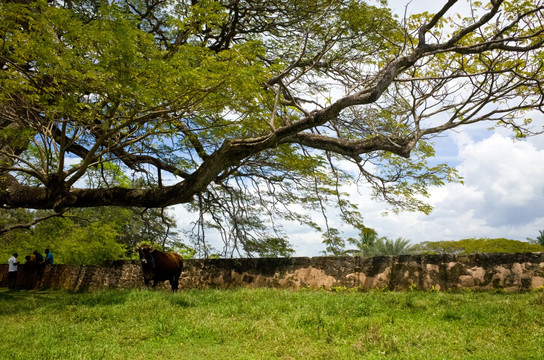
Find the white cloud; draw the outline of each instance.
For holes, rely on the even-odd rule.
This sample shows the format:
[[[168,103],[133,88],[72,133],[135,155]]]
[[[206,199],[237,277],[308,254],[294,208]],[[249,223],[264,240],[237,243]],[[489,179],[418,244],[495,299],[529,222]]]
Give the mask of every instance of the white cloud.
[[[514,141],[496,132],[489,138],[477,143],[467,146],[460,151],[460,157],[464,160],[459,168],[465,177],[467,182],[484,193],[485,198],[475,207],[476,215],[485,219],[490,225],[499,226],[503,224],[524,224],[529,223],[544,213],[544,160],[544,149],[539,149],[534,145],[527,142]]]
[[[465,184],[447,184],[443,187],[431,189],[430,203],[436,208],[430,216],[414,213],[404,213],[381,218],[372,212],[363,211],[367,225],[376,229],[380,235],[392,237],[406,237],[415,242],[427,241],[454,240],[471,237],[503,237],[522,240],[528,237],[535,237],[544,226],[544,144],[540,141],[513,141],[505,132],[499,131],[494,133],[487,132],[488,137],[472,136],[466,132],[450,134],[450,138],[445,141],[458,147],[458,155],[455,161],[460,174],[464,179]]]

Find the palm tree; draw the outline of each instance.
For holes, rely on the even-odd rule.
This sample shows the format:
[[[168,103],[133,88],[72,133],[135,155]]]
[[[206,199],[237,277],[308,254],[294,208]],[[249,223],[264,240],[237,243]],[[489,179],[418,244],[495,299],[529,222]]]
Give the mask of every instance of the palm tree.
[[[365,253],[365,255],[375,256],[390,255],[396,255],[409,254],[413,250],[413,246],[410,244],[410,240],[400,237],[395,240],[388,239],[387,237],[380,238],[371,246],[368,249]]]
[[[536,239],[539,244],[544,246],[544,230],[539,230],[540,234]]]
[[[378,234],[374,229],[367,227],[362,227],[359,234],[359,238],[348,238],[347,241],[351,244],[355,245],[356,249],[350,249],[345,251],[345,253],[354,256],[363,256],[367,254],[369,250],[378,239]]]
[[[535,239],[529,238],[526,239],[531,243],[535,244],[539,244],[543,246],[544,246],[544,230],[539,230],[540,235]]]
[[[378,233],[374,229],[367,227],[363,227],[360,232],[358,239],[349,238],[348,242],[356,246],[356,249],[351,249],[344,252],[346,254],[354,256],[369,256],[392,255],[396,255],[407,254],[413,251],[413,247],[410,243],[410,240],[400,237],[395,240],[391,240],[386,237],[378,237]]]

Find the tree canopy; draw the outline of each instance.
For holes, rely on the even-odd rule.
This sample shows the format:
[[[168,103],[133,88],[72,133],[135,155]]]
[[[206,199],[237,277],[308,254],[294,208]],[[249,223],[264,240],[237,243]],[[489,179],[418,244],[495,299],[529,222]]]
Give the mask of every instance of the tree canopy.
[[[521,241],[502,238],[491,239],[487,238],[471,238],[454,241],[425,242],[415,245],[413,249],[415,253],[432,254],[444,254],[461,255],[479,253],[507,253],[530,252],[544,252],[544,246]]]
[[[0,207],[9,208],[49,209],[61,214],[68,209],[107,206],[159,208],[182,203],[201,215],[192,230],[205,246],[203,231],[210,227],[219,229],[225,242],[224,252],[267,253],[262,249],[274,243],[279,251],[290,252],[277,220],[284,219],[318,225],[295,209],[321,209],[330,205],[338,207],[343,220],[361,229],[362,218],[340,186],[351,181],[370,184],[375,196],[390,203],[393,209],[429,212],[432,208],[423,201],[429,187],[460,179],[448,165],[432,163],[434,137],[446,131],[479,122],[510,127],[519,138],[538,131],[530,127],[530,111],[542,111],[544,8],[542,0],[511,0],[472,1],[470,15],[464,19],[451,10],[457,0],[448,0],[436,14],[425,13],[406,18],[396,18],[383,0],[375,5],[355,0],[190,0],[10,0],[0,3]],[[127,174],[130,181],[121,181],[118,174]]]

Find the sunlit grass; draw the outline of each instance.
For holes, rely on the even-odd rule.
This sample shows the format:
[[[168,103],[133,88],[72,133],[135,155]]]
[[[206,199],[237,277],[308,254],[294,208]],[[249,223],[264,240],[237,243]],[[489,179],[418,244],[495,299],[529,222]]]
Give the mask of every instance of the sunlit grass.
[[[533,292],[524,294],[408,292],[354,292],[296,291],[265,289],[238,289],[234,290],[189,290],[176,293],[143,290],[109,291],[81,294],[71,294],[57,291],[35,292],[10,292],[0,289],[0,359],[292,359],[465,359],[540,359],[544,351],[544,292]]]

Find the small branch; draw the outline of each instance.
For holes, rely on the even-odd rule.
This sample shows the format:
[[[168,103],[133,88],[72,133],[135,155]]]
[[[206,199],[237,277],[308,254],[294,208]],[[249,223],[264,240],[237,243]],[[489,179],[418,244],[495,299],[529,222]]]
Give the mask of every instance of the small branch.
[[[35,219],[32,221],[28,223],[22,224],[14,224],[8,225],[3,228],[0,229],[0,235],[16,229],[28,229],[34,225],[38,223],[53,217],[56,217],[63,216],[64,212],[60,213],[56,213],[52,214],[39,218]]]

